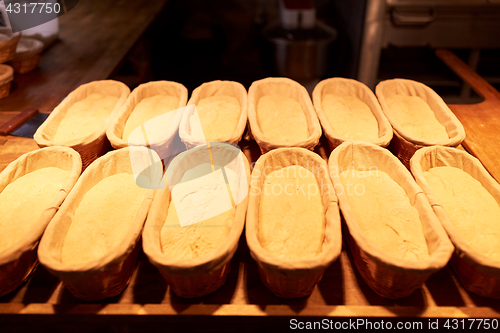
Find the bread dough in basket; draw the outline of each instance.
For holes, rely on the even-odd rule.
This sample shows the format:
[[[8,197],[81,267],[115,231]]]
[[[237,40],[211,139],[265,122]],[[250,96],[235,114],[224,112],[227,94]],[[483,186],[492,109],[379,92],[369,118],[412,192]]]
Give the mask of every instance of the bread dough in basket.
[[[272,139],[279,141],[291,142],[296,141],[303,141],[307,139],[309,135],[308,130],[307,120],[300,104],[295,100],[291,98],[282,96],[266,95],[259,99],[256,112],[257,114],[257,120],[261,130],[264,135]]]
[[[175,186],[172,191],[172,197],[177,196],[177,200],[171,199],[166,220],[161,231],[161,242],[162,252],[167,256],[178,259],[191,259],[200,257],[208,254],[219,248],[222,242],[228,237],[235,214],[234,202],[230,201],[231,189],[237,189],[238,177],[235,171],[229,168],[223,168],[226,176],[225,180],[220,181],[223,177],[221,174],[218,182],[216,178],[203,178],[199,176],[210,174],[213,169],[215,173],[222,172],[220,166],[214,165],[212,170],[212,165],[208,163],[203,163],[185,172],[180,183]],[[214,205],[219,206],[224,203],[225,198],[228,202],[228,209],[214,217],[209,210]],[[181,226],[178,214],[180,210],[181,216],[200,217],[200,221],[187,225]],[[192,204],[193,199],[197,204]],[[178,191],[182,187],[184,188]]]
[[[292,165],[272,172],[266,176],[260,199],[258,237],[262,247],[270,253],[280,258],[297,259],[312,257],[321,252],[324,240],[325,224],[325,213],[317,181],[313,173],[302,166]]]
[[[66,235],[62,249],[61,262],[66,264],[75,263],[82,263],[100,258],[123,240],[133,223],[146,195],[148,190],[137,186],[133,175],[126,173],[118,173],[103,179],[95,185],[86,193],[76,209],[70,226]]]
[[[327,118],[330,125],[335,132],[346,138],[357,140],[377,140],[379,137],[378,122],[368,105],[358,98],[354,96],[345,95],[325,94],[322,99],[322,108]]]
[[[125,125],[122,136],[123,140],[128,140],[130,133],[145,122],[158,116],[171,111],[177,109],[179,105],[179,98],[175,96],[163,95],[155,95],[155,96],[144,98],[135,106]],[[172,122],[175,115],[175,112],[172,112]]]
[[[69,172],[55,167],[46,167],[31,172],[17,179],[13,182],[6,186],[0,194],[0,252],[20,240],[23,236],[37,221],[41,215],[44,209],[48,208],[55,195],[63,188],[69,177]]]
[[[409,134],[422,140],[434,141],[435,140],[448,140],[449,136],[445,128],[437,119],[433,111],[427,103],[420,96],[411,96],[395,94],[387,97],[387,103],[392,116],[397,123],[409,133]]]
[[[428,250],[418,212],[411,204],[403,188],[392,179],[385,172],[378,170],[361,171],[350,168],[339,175],[343,185],[342,190],[348,195],[349,201],[363,234],[372,244],[393,257],[410,260],[423,260],[429,257]]]
[[[68,109],[64,117],[61,121],[59,125],[52,141],[60,142],[63,141],[68,141],[88,136],[89,135],[101,128],[106,120],[111,114],[119,100],[119,98],[115,96],[107,96],[97,93],[92,93],[86,97],[86,98],[75,103]]]
[[[467,173],[459,168],[445,166],[441,167],[435,167],[423,173],[434,194],[459,233],[472,248],[493,259],[500,260],[500,207],[495,199],[480,183]]]
[[[209,141],[224,137],[230,136],[235,130],[240,119],[241,109],[239,101],[234,97],[222,95],[215,95],[200,100],[196,105],[196,109],[203,129],[203,133],[197,133],[193,130],[199,128],[194,122],[193,115],[190,120],[192,132],[191,135],[198,138],[202,138],[204,137]]]

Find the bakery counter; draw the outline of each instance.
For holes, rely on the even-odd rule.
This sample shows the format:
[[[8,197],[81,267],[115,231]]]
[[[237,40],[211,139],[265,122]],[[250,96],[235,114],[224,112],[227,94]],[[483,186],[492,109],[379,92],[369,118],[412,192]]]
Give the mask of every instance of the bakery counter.
[[[442,270],[431,276],[422,288],[417,290],[409,297],[393,300],[380,297],[366,284],[356,269],[351,252],[344,242],[340,258],[327,269],[321,281],[310,296],[294,299],[285,299],[277,297],[261,283],[256,262],[252,259],[243,233],[236,253],[231,262],[230,270],[225,284],[215,292],[203,297],[188,299],[178,297],[170,289],[163,278],[142,252],[129,285],[121,295],[96,302],[86,302],[73,297],[60,281],[39,265],[32,277],[22,287],[0,299],[0,325],[19,321],[19,314],[29,315],[35,322],[39,320],[59,322],[60,318],[72,318],[77,321],[89,316],[94,319],[85,322],[84,328],[96,322],[104,323],[113,321],[109,315],[122,315],[121,325],[137,324],[141,319],[134,315],[161,316],[163,321],[175,323],[190,323],[192,315],[200,318],[208,316],[221,318],[221,325],[233,325],[235,318],[248,317],[250,323],[254,317],[276,317],[274,324],[289,327],[287,322],[277,317],[358,317],[453,317],[458,318],[477,317],[500,318],[500,303],[496,300],[481,297],[465,290],[449,267]],[[240,144],[247,158],[253,163],[261,155],[256,142],[243,140]],[[324,158],[331,154],[324,137],[314,151]],[[263,323],[255,318],[255,323]],[[43,317],[36,315],[53,315]]]

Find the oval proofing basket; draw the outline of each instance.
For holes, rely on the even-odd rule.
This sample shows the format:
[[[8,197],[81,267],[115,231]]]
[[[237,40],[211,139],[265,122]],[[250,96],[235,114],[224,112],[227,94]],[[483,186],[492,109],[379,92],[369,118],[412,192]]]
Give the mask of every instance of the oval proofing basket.
[[[500,206],[500,186],[476,158],[461,150],[438,146],[420,149],[411,159],[411,170],[417,182],[424,191],[435,212],[456,248],[451,259],[451,266],[466,289],[479,295],[492,298],[500,298],[500,261],[489,258],[471,247],[458,232],[450,218],[441,205],[429,185],[423,173],[435,167],[448,166],[458,168],[467,173],[481,184],[496,200]]]
[[[47,119],[37,130],[34,135],[34,139],[40,147],[55,146],[66,146],[75,149],[81,156],[84,169],[97,158],[108,151],[110,147],[109,142],[106,136],[106,131],[111,121],[127,98],[130,92],[129,88],[125,84],[121,82],[110,80],[105,80],[101,81],[94,81],[80,86],[69,94],[51,113]],[[56,142],[53,139],[61,122],[69,108],[74,104],[84,99],[92,93],[98,93],[107,96],[114,96],[118,97],[118,101],[110,115],[96,131],[85,137],[77,138],[63,142]]]
[[[329,121],[323,108],[323,99],[325,95],[330,94],[341,96],[351,96],[357,98],[369,107],[377,121],[378,125],[378,131],[379,135],[377,139],[373,140],[367,139],[366,141],[382,147],[386,147],[392,139],[393,134],[392,127],[382,111],[377,99],[374,94],[367,86],[360,82],[352,79],[340,78],[331,78],[322,81],[317,84],[313,92],[313,103],[324,133],[328,140],[329,145],[332,150],[343,142],[353,140],[336,133],[333,129]]]
[[[199,297],[213,292],[224,284],[230,265],[230,261],[236,250],[244,226],[248,200],[248,194],[235,208],[235,212],[228,235],[214,251],[195,258],[181,259],[165,255],[162,250],[161,239],[161,232],[167,217],[169,207],[172,203],[171,193],[169,187],[156,193],[150,212],[148,216],[143,234],[143,249],[151,263],[156,266],[176,295],[187,298]],[[250,179],[250,170],[248,161],[241,151],[229,144],[213,142],[211,148],[213,164],[238,171],[243,166],[245,170],[244,181],[240,180],[240,186],[248,186]],[[176,182],[181,179],[185,172],[201,164],[211,163],[211,157],[208,152],[207,146],[199,146],[178,155],[172,162],[168,170],[173,170],[170,179]]]
[[[145,195],[140,207],[137,212],[129,212],[136,215],[131,226],[120,243],[104,252],[101,256],[86,262],[78,263],[62,263],[61,259],[64,242],[76,210],[87,192],[100,181],[110,176],[120,173],[133,174],[129,153],[129,147],[110,152],[96,160],[92,165],[85,170],[66,200],[47,228],[39,246],[38,254],[40,262],[47,268],[49,272],[58,277],[75,297],[88,301],[97,300],[117,295],[127,286],[135,266],[137,255],[140,248],[138,244],[146,217],[154,194],[154,190],[148,190]],[[145,149],[135,154],[148,154]],[[106,223],[106,221],[95,221],[99,223]],[[83,241],[91,242],[91,238]]]
[[[179,99],[178,108],[184,107],[187,101],[188,91],[182,84],[170,81],[152,81],[141,85],[134,89],[116,115],[112,120],[110,125],[106,133],[109,140],[113,148],[118,149],[126,147],[130,144],[123,137],[123,132],[128,119],[134,111],[135,107],[144,99],[160,95],[172,96]],[[166,138],[164,142],[152,142],[151,145],[158,145],[163,144],[168,146],[172,141],[177,132],[182,115],[179,113],[174,119],[169,129],[165,128],[162,138]]]
[[[426,85],[412,80],[400,79],[393,79],[380,82],[376,87],[376,94],[384,113],[388,119],[394,130],[394,136],[389,148],[401,161],[408,169],[410,159],[417,150],[426,146],[437,145],[455,147],[461,144],[465,137],[465,132],[463,126],[439,95]],[[448,134],[449,138],[445,140],[433,141],[423,140],[410,134],[394,120],[393,114],[395,111],[390,109],[387,103],[387,98],[392,95],[398,95],[417,96],[423,99],[427,103],[434,113],[436,118],[445,128]]]
[[[318,155],[304,148],[280,148],[272,151],[260,157],[255,165],[252,174],[250,198],[247,215],[246,234],[247,242],[253,259],[257,262],[261,279],[266,286],[277,296],[287,298],[294,298],[309,295],[321,279],[326,268],[339,257],[341,250],[341,241],[340,218],[337,199],[329,177],[326,162]],[[325,212],[325,228],[323,244],[321,252],[312,257],[301,259],[295,259],[279,258],[265,250],[260,243],[258,234],[260,219],[259,221],[260,204],[263,186],[266,176],[272,171],[293,165],[302,166],[314,174],[321,192],[322,202]]]
[[[69,177],[64,185],[29,230],[23,236],[22,240],[14,244],[0,252],[0,296],[4,295],[14,290],[25,281],[38,265],[37,250],[39,241],[46,227],[49,223],[61,204],[64,200],[75,184],[81,172],[81,160],[79,154],[75,151],[69,148],[63,147],[50,147],[33,151],[23,155],[8,165],[0,174],[0,193],[4,190],[6,186],[23,176],[36,170],[48,167],[55,167],[69,172]]]
[[[260,148],[261,152],[265,153],[273,149],[285,147],[300,147],[312,150],[318,144],[321,134],[321,127],[307,90],[301,85],[295,81],[287,78],[266,78],[253,82],[249,89],[248,98],[248,117],[251,133]],[[274,95],[293,99],[299,103],[304,113],[306,118],[309,136],[305,140],[293,142],[275,140],[262,133],[258,120],[257,114],[257,110],[259,99],[267,95]],[[291,127],[289,130],[294,131]]]
[[[330,175],[333,181],[336,192],[339,198],[340,206],[347,228],[347,239],[356,267],[367,284],[380,296],[393,299],[408,296],[425,282],[430,275],[446,265],[453,251],[453,247],[433,211],[425,195],[415,182],[407,169],[387,150],[368,143],[356,142],[345,142],[336,148],[332,153],[329,160]],[[429,253],[429,258],[424,260],[412,260],[400,259],[387,254],[367,239],[358,222],[340,178],[340,173],[346,171],[350,166],[362,171],[374,169],[387,173],[395,182],[403,188],[410,200],[411,205],[418,211]]]
[[[247,123],[248,96],[245,87],[241,84],[237,82],[216,80],[210,82],[204,83],[193,91],[191,98],[189,100],[188,105],[196,105],[200,100],[214,96],[228,96],[236,98],[240,105],[240,116],[236,127],[232,133],[227,137],[209,138],[210,141],[231,143],[237,145],[241,139]],[[192,148],[196,146],[206,144],[206,140],[191,135],[190,118],[194,113],[194,109],[187,109],[183,116],[179,130],[179,136],[188,149]]]

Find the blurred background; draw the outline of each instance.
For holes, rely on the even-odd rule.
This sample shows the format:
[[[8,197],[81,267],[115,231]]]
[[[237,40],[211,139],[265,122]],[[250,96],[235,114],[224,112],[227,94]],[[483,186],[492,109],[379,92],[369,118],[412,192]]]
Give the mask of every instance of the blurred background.
[[[129,54],[114,78],[121,80],[133,87],[149,80],[167,79],[183,83],[190,91],[205,82],[217,79],[239,81],[248,88],[253,81],[269,76],[288,76],[302,83],[311,91],[316,82],[324,78],[338,76],[358,79],[372,88],[381,80],[398,77],[413,79],[431,86],[449,103],[474,103],[482,100],[433,54],[436,48],[447,48],[452,50],[496,88],[500,89],[500,0],[311,0],[307,1],[261,0],[170,0]]]

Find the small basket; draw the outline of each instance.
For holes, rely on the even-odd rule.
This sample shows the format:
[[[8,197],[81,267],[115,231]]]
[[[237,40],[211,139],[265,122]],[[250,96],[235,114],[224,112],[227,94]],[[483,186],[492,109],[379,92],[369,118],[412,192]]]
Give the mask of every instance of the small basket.
[[[7,62],[13,59],[16,53],[16,48],[19,41],[21,37],[21,33],[14,33],[9,35],[1,34],[0,35],[0,64]]]
[[[326,268],[339,257],[341,250],[341,240],[340,217],[337,199],[330,179],[328,175],[328,169],[325,161],[318,155],[304,148],[281,148],[273,150],[259,158],[252,172],[252,182],[249,205],[247,214],[246,235],[247,242],[253,259],[257,262],[261,279],[266,286],[277,296],[285,298],[294,298],[306,296],[312,293],[313,289],[321,279]],[[263,184],[267,175],[272,171],[292,165],[300,165],[312,172],[315,176],[321,189],[322,201],[325,211],[325,230],[322,251],[313,257],[293,260],[282,258],[278,258],[264,249],[259,241],[258,228],[259,224],[260,200]]]
[[[388,119],[394,130],[394,137],[388,148],[395,154],[409,170],[409,162],[415,151],[423,147],[435,145],[454,147],[459,146],[465,137],[465,132],[463,126],[439,95],[426,85],[412,80],[402,79],[384,80],[378,84],[376,88],[376,94],[384,113]],[[394,119],[393,112],[387,104],[386,99],[388,96],[396,94],[421,97],[430,107],[433,111],[437,119],[445,128],[448,134],[449,138],[445,140],[431,141],[427,141],[409,134]]]
[[[426,281],[429,276],[446,265],[453,251],[453,247],[433,211],[425,195],[415,182],[407,169],[387,150],[372,144],[359,142],[345,142],[337,147],[332,153],[329,160],[330,173],[339,199],[341,209],[347,228],[347,241],[354,258],[354,263],[366,283],[380,296],[393,299],[409,296]],[[396,258],[385,253],[366,238],[358,223],[340,178],[340,173],[350,167],[359,168],[364,171],[374,167],[386,173],[404,189],[411,202],[412,206],[419,212],[420,219],[430,255],[428,259],[415,261]]]
[[[0,99],[4,98],[8,96],[10,92],[11,83],[13,79],[13,69],[10,65],[0,64]]]
[[[237,145],[241,139],[247,123],[248,98],[246,89],[242,84],[232,81],[223,81],[217,80],[202,84],[194,90],[190,99],[187,105],[195,105],[202,99],[214,96],[219,96],[223,95],[236,98],[240,104],[240,116],[236,127],[232,133],[226,137],[210,138],[209,141],[231,143]],[[205,145],[207,140],[198,138],[191,135],[190,118],[194,113],[194,109],[189,108],[184,114],[179,129],[179,136],[186,146],[188,150],[199,145]]]
[[[461,282],[466,289],[481,296],[500,299],[500,262],[490,258],[470,247],[457,231],[454,225],[433,193],[423,173],[434,167],[447,166],[459,168],[481,183],[484,188],[493,196],[500,206],[500,186],[491,176],[481,163],[476,158],[461,150],[438,146],[420,149],[411,160],[411,170],[417,182],[425,193],[441,223],[447,232],[455,248],[450,264]]]
[[[133,174],[128,147],[110,152],[95,161],[90,167],[85,170],[73,189],[47,228],[40,242],[38,253],[40,263],[46,267],[50,273],[58,277],[75,297],[88,301],[92,301],[114,296],[122,292],[127,285],[133,272],[140,247],[139,243],[144,222],[154,195],[154,190],[147,191],[140,207],[137,212],[130,212],[136,215],[133,223],[121,243],[110,249],[100,257],[87,262],[66,264],[61,262],[62,247],[76,210],[87,192],[100,181],[115,174],[122,173]],[[145,159],[149,158],[148,154],[145,149],[136,151],[135,154],[143,154]]]
[[[386,147],[392,139],[393,133],[391,125],[382,111],[377,99],[371,90],[367,86],[360,82],[352,79],[340,78],[331,78],[322,81],[317,84],[312,94],[314,106],[322,127],[324,133],[328,140],[329,145],[332,150],[343,142],[354,140],[340,135],[334,131],[323,109],[323,96],[329,93],[344,96],[353,96],[358,98],[369,107],[377,121],[379,137],[374,140],[363,140],[372,143],[381,147]]]
[[[30,72],[38,66],[40,58],[40,55],[43,50],[44,46],[43,42],[36,39],[24,37],[20,39],[16,49],[16,54],[10,62],[10,64],[13,68],[15,72],[21,74]]]
[[[259,146],[262,153],[266,153],[272,149],[288,147],[299,147],[311,150],[318,144],[321,136],[321,127],[307,90],[301,85],[295,81],[288,78],[265,78],[265,79],[254,81],[250,87],[248,95],[248,117],[251,133],[253,137]],[[275,95],[295,99],[300,105],[306,117],[309,136],[305,140],[294,142],[278,141],[265,136],[262,132],[257,117],[257,107],[260,98],[267,95]]]
[[[163,190],[159,190],[156,194],[147,219],[143,234],[143,249],[150,262],[156,266],[176,295],[187,298],[200,297],[213,292],[223,285],[230,267],[230,261],[236,251],[239,239],[243,230],[244,226],[248,200],[248,193],[244,198],[240,196],[241,201],[236,204],[235,213],[228,236],[221,242],[220,246],[210,253],[196,258],[179,259],[163,255],[161,244],[161,231],[166,220],[171,199],[171,192],[168,188]],[[240,179],[240,186],[248,188],[250,177],[250,168],[247,160],[240,150],[229,144],[213,142],[211,146],[213,164],[223,166],[234,170],[239,174],[244,170],[245,179]],[[167,174],[172,170],[172,177],[168,181],[182,178],[184,172],[198,165],[205,163],[211,163],[211,157],[207,150],[207,146],[198,146],[179,155],[174,159],[168,169]]]
[[[110,148],[110,144],[106,136],[106,131],[111,121],[116,115],[128,96],[130,92],[129,88],[121,82],[110,80],[104,80],[102,81],[94,81],[80,86],[69,94],[52,112],[47,119],[37,130],[34,135],[34,139],[40,147],[55,146],[66,146],[74,149],[80,153],[82,160],[84,170],[97,158],[107,152]],[[117,96],[119,99],[114,109],[110,115],[100,128],[86,137],[78,138],[63,142],[52,141],[58,127],[65,115],[68,109],[75,103],[85,98],[92,93],[99,93],[105,95]]]
[[[63,147],[52,147],[36,150],[23,155],[8,165],[0,174],[0,193],[9,184],[21,177],[36,170],[47,167],[55,167],[70,171],[69,177],[63,187],[53,199],[48,208],[44,211],[30,230],[24,235],[22,240],[6,249],[0,252],[0,297],[12,291],[22,284],[30,275],[38,265],[37,251],[38,244],[46,227],[67,195],[71,190],[79,177],[81,170],[81,162],[79,154],[75,151],[71,149]]]
[[[143,99],[159,95],[175,96],[179,98],[178,108],[182,108],[186,105],[188,93],[187,89],[182,84],[169,81],[153,81],[141,85],[134,89],[111,122],[107,130],[106,134],[113,148],[120,149],[128,146],[129,145],[128,141],[123,139],[123,134],[125,126],[135,107]],[[165,130],[165,142],[157,143],[150,143],[153,145],[169,145],[177,132],[182,115],[180,113],[175,117],[174,122],[170,128]]]

